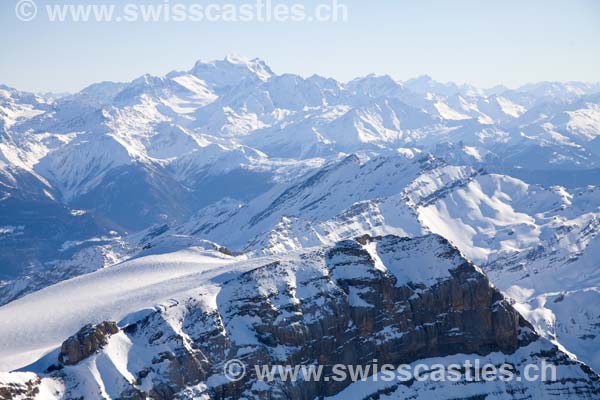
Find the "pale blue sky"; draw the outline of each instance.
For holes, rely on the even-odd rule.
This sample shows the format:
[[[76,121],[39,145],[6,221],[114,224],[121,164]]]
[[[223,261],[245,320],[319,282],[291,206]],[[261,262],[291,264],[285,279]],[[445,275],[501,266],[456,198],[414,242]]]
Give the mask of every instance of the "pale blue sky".
[[[389,74],[400,81],[426,73],[441,81],[469,82],[481,86],[490,86],[501,83],[511,86],[542,80],[569,80],[600,81],[600,1],[596,0],[378,0],[338,0],[347,4],[350,12],[348,23],[221,23],[199,22],[175,23],[51,23],[39,18],[31,22],[20,22],[15,16],[15,0],[1,0],[0,5],[0,82],[23,90],[46,91],[76,91],[93,82],[104,80],[130,80],[144,73],[162,75],[173,69],[189,69],[197,59],[210,60],[234,53],[244,56],[263,58],[277,73],[290,72],[306,75],[315,73],[343,80],[370,73]],[[58,0],[36,0],[40,8],[46,3],[66,3]],[[163,0],[146,0],[145,4]],[[315,0],[302,2],[314,5]]]

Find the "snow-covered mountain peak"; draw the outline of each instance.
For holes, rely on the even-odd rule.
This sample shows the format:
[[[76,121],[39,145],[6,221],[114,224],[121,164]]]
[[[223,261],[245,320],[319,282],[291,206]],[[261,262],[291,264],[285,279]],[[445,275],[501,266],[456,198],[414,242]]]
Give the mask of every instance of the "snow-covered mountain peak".
[[[408,80],[403,83],[407,88],[416,93],[423,94],[431,93],[444,96],[450,96],[455,95],[461,92],[460,87],[454,83],[441,83],[435,80],[430,75],[422,75],[418,77]]]
[[[559,97],[578,96],[597,93],[600,92],[600,83],[595,84],[580,82],[552,82],[544,81],[546,82],[541,82],[526,84],[518,88],[517,91],[527,92],[535,95],[538,97]]]
[[[311,81],[314,82],[322,88],[325,89],[338,91],[343,89],[343,84],[339,82],[335,79],[330,77],[325,77],[317,74],[313,74],[307,78],[307,81]]]
[[[12,126],[18,123],[24,122],[36,116],[41,114],[50,107],[46,100],[34,94],[20,91],[4,85],[0,85],[0,129],[4,128],[8,129]]]
[[[278,364],[307,365],[337,362],[352,365],[369,365],[375,358],[390,366],[419,362],[442,365],[477,359],[477,364],[512,365],[520,377],[525,367],[542,362],[557,366],[556,380],[502,382],[470,379],[459,374],[460,380],[432,380],[436,390],[451,393],[452,398],[489,397],[508,400],[520,396],[546,398],[554,394],[567,399],[592,398],[598,393],[598,377],[593,371],[572,359],[549,341],[539,337],[528,323],[478,269],[444,239],[435,235],[414,238],[365,236],[279,256],[248,259],[225,254],[210,243],[165,253],[151,254],[46,289],[0,309],[0,314],[8,323],[0,325],[0,367],[11,369],[24,366],[21,372],[0,374],[0,390],[10,396],[43,392],[46,399],[115,398],[197,399],[246,398],[254,400],[278,397],[282,393],[297,393],[293,398],[331,398],[358,399],[386,393],[391,398],[427,398],[433,389],[418,379],[408,385],[386,380],[365,388],[361,385],[372,373],[368,371],[362,380],[343,379],[327,385],[316,385],[308,379],[261,380],[251,371],[236,382],[223,378],[223,365],[228,359],[240,359],[249,366]]]
[[[222,60],[218,60],[207,62],[197,61],[190,71],[191,74],[205,81],[211,88],[221,91],[231,88],[239,84],[245,79],[249,79],[265,81],[275,75],[268,65],[263,61],[256,58],[251,60],[235,56],[228,56]]]
[[[148,259],[161,254],[202,251],[232,252],[247,261],[263,255],[281,263],[273,269],[287,276],[299,265],[282,259],[296,251],[315,256],[311,248],[335,247],[359,237],[416,237],[432,233],[440,234],[491,276],[494,284],[508,295],[539,332],[596,368],[600,363],[597,309],[600,291],[597,270],[600,245],[600,97],[593,84],[543,83],[512,90],[500,87],[485,91],[467,85],[437,82],[426,75],[401,83],[388,76],[370,75],[345,83],[319,76],[275,75],[263,61],[231,57],[195,64],[191,71],[174,71],[163,77],[144,75],[128,83],[102,82],[61,98],[49,99],[0,86],[0,255],[0,279],[0,303],[8,303],[46,286],[101,269],[111,270],[116,262],[143,259],[169,264],[169,257]],[[354,244],[348,247],[377,262],[377,268],[367,264],[368,271],[390,272],[390,264],[405,268],[374,244]],[[419,258],[414,271],[425,271],[430,263]],[[363,306],[361,295],[350,291],[347,297]],[[184,269],[202,275],[193,259]],[[260,283],[280,285],[289,282],[260,279]]]
[[[357,78],[347,83],[347,88],[353,93],[375,97],[390,95],[391,94],[404,89],[402,84],[394,79],[389,75],[381,75],[371,74],[364,77]]]
[[[59,101],[73,101],[80,102],[84,104],[94,105],[99,107],[110,104],[114,101],[115,97],[124,89],[126,88],[128,84],[123,82],[116,82],[104,81],[106,82],[95,83],[83,89],[78,93],[65,96],[59,99]]]

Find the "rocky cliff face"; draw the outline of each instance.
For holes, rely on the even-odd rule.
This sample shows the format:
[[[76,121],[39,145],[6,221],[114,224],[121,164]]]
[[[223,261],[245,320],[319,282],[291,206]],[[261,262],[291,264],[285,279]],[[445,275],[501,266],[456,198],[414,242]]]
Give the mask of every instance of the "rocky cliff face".
[[[88,357],[92,354],[98,351],[108,344],[108,340],[111,335],[117,333],[119,329],[115,322],[105,322],[95,326],[89,325],[84,326],[78,333],[68,339],[62,344],[59,359],[60,364],[69,365],[73,365]]]
[[[451,398],[484,398],[489,395],[499,398],[598,398],[600,394],[598,376],[582,364],[577,363],[535,333],[532,328],[489,282],[483,273],[440,236],[431,235],[412,239],[389,236],[375,238],[364,236],[354,241],[343,241],[330,248],[318,248],[273,260],[258,268],[238,274],[224,274],[212,280],[212,289],[191,293],[183,298],[173,299],[154,310],[124,320],[119,327],[109,322],[83,329],[63,343],[57,364],[41,376],[62,382],[64,389],[57,398],[193,399],[312,399],[340,395],[351,398],[386,395],[390,398],[422,398],[433,389],[417,382],[369,388],[366,396],[356,397],[365,390],[355,390],[351,380],[313,382],[259,381],[252,366],[329,364],[368,365],[376,358],[379,364],[398,365],[433,359],[443,363],[468,355],[495,363],[509,362],[519,371],[526,364],[543,360],[559,366],[559,375],[555,381],[471,385],[461,382],[466,387]],[[247,367],[247,374],[235,383],[224,378],[223,368],[225,361],[239,358]],[[455,383],[438,383],[436,395],[455,388]]]

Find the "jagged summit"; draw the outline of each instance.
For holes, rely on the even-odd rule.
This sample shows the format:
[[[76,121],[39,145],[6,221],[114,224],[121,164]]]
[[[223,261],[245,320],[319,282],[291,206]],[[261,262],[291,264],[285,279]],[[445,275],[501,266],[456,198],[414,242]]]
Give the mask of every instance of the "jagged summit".
[[[61,346],[26,369],[36,373],[19,372],[2,378],[0,389],[8,393],[33,393],[36,389],[48,392],[47,398],[151,397],[156,399],[241,398],[263,399],[285,391],[292,398],[320,398],[342,394],[346,398],[357,398],[348,379],[321,386],[309,382],[259,381],[250,367],[257,365],[311,363],[315,360],[329,365],[341,362],[353,365],[372,363],[374,357],[386,364],[402,364],[435,358],[437,363],[449,363],[472,357],[495,363],[507,362],[521,372],[527,363],[538,363],[543,353],[546,361],[560,367],[558,381],[514,383],[478,383],[477,395],[511,399],[514,393],[546,396],[559,393],[562,398],[594,398],[600,389],[597,375],[567,357],[550,342],[537,336],[532,328],[475,267],[442,237],[431,235],[409,239],[389,235],[341,241],[332,246],[291,253],[284,256],[239,261],[232,257],[199,251],[176,252],[166,256],[149,256],[66,283],[60,288],[64,294],[62,301],[52,296],[52,288],[33,295],[31,300],[0,311],[30,315],[27,322],[21,319],[0,327],[2,340],[12,340],[11,328],[27,339],[30,329],[39,335],[19,350],[29,354],[46,346]],[[45,313],[33,305],[37,302],[71,317],[72,324],[92,318],[97,325],[85,325],[59,344],[50,319],[43,326],[30,312]],[[388,383],[384,389],[393,398],[425,396],[429,389],[422,383],[407,386]],[[248,374],[235,383],[223,379],[223,363],[239,357],[248,365]],[[112,298],[100,297],[90,304],[85,286],[99,282],[114,287]],[[138,310],[144,293],[151,295],[156,307]],[[161,275],[154,264],[170,258],[168,275]],[[137,284],[135,291],[124,285],[134,272]],[[439,390],[452,390],[453,383],[437,383]],[[367,394],[375,395],[382,389],[373,387]],[[160,290],[143,291],[144,284]],[[15,341],[15,346],[24,346],[24,341]]]
[[[401,247],[433,232],[453,244],[468,261],[478,265],[539,335],[560,347],[560,358],[573,367],[575,357],[596,369],[600,368],[597,306],[600,302],[597,268],[600,226],[600,97],[597,85],[573,82],[532,84],[518,89],[499,87],[487,90],[420,77],[402,83],[388,76],[369,75],[346,83],[329,78],[273,72],[263,61],[232,56],[220,60],[196,63],[190,71],[174,71],[163,77],[145,75],[125,83],[100,82],[68,96],[46,97],[0,87],[0,312],[18,318],[0,352],[20,366],[19,356],[28,353],[27,363],[55,348],[88,323],[117,322],[127,314],[162,304],[147,331],[171,332],[181,314],[205,315],[206,307],[187,303],[190,297],[200,303],[197,290],[201,286],[208,298],[223,287],[255,297],[254,288],[282,287],[291,280],[247,274],[248,289],[236,279],[224,287],[225,271],[233,264],[305,281],[298,273],[329,274],[333,298],[346,310],[372,300],[360,286],[346,292],[347,279],[331,275],[323,254],[353,251],[365,256],[353,265],[371,272],[372,259],[379,282],[368,281],[368,285],[388,285],[391,278],[421,278],[434,285],[439,277],[428,267],[439,264],[424,256],[415,269],[395,267],[394,257],[374,252],[375,242],[359,244],[353,238],[369,236]],[[146,340],[120,328],[104,343],[78,365],[87,382],[99,383],[86,366],[115,360],[114,347],[137,346]],[[120,395],[136,381],[120,366],[114,376],[124,385],[110,386],[112,398]],[[47,319],[49,304],[56,310],[75,297],[59,328]],[[187,326],[176,329],[173,337],[199,339]],[[502,335],[522,358],[533,354]],[[132,361],[136,374],[152,363],[152,359]],[[147,382],[165,378],[166,360]],[[473,397],[491,392],[482,386],[468,393]],[[308,258],[314,263],[299,272],[294,269]],[[218,309],[220,319],[234,318],[226,309]],[[402,397],[404,388],[382,388]],[[566,381],[582,378],[570,368]],[[264,343],[273,332],[263,330],[259,337]],[[171,312],[168,300],[181,294]],[[161,343],[185,354],[180,345]],[[21,319],[33,312],[40,321]],[[231,293],[225,299],[244,303]],[[338,274],[353,272],[337,265]],[[23,375],[34,387],[37,378]],[[204,318],[198,326],[213,327]],[[419,246],[436,246],[434,239]],[[488,357],[505,357],[502,350]],[[415,272],[431,274],[429,281]],[[94,337],[92,327],[82,335]]]
[[[265,81],[275,75],[268,65],[263,61],[257,58],[251,60],[234,55],[229,55],[222,60],[218,60],[207,62],[197,61],[193,67],[189,72],[193,75],[203,80],[208,82],[216,88],[221,89],[234,86],[240,83],[244,79],[256,79]]]

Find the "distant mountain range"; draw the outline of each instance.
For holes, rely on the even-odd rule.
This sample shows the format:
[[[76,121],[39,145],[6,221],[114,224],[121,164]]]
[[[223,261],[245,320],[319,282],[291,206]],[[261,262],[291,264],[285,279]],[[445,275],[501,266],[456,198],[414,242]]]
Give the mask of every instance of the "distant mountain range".
[[[62,341],[86,324],[121,320],[131,313],[176,299],[178,311],[154,310],[144,336],[165,330],[171,314],[218,315],[225,323],[224,337],[237,341],[227,327],[248,299],[234,298],[239,310],[210,309],[180,297],[192,290],[193,260],[210,265],[232,265],[236,281],[217,285],[228,292],[248,278],[252,285],[282,286],[299,279],[288,266],[310,257],[309,276],[323,274],[326,255],[337,250],[370,251],[368,243],[394,243],[407,236],[423,254],[438,246],[450,246],[464,262],[477,264],[488,276],[511,312],[524,318],[509,336],[514,340],[511,357],[532,357],[532,346],[550,348],[574,366],[576,358],[600,372],[600,84],[543,82],[510,89],[499,86],[491,89],[437,82],[426,75],[400,83],[389,76],[370,75],[344,83],[325,77],[274,73],[264,61],[230,57],[216,62],[198,62],[188,71],[174,71],[163,77],[145,75],[128,83],[100,82],[77,93],[60,96],[36,95],[0,85],[0,305],[0,321],[15,320],[0,329],[0,369],[21,368],[50,353],[32,369],[42,379],[59,379],[65,398],[95,395],[68,385],[80,375],[44,375]],[[212,357],[204,375],[191,377],[183,383],[168,380],[169,368],[158,368],[146,386],[135,384],[117,363],[120,379],[130,383],[110,386],[106,377],[81,378],[80,387],[106,386],[111,398],[156,390],[159,381],[175,390],[167,398],[208,378],[226,358],[223,354]],[[358,289],[396,282],[419,283],[438,291],[428,274],[407,278],[389,262],[383,262],[389,274],[359,285]],[[598,375],[591,370],[580,376],[570,368],[564,380],[586,379],[584,395],[599,396]],[[14,316],[50,312],[45,303],[67,308],[56,321],[22,321]],[[141,285],[133,302],[111,309],[109,300],[127,293],[127,279],[139,279]],[[356,304],[347,304],[351,283],[335,277],[331,295],[353,311]],[[236,275],[259,267],[287,277]],[[120,341],[134,339],[126,328],[136,320],[116,325]],[[288,338],[244,322],[256,335],[272,334],[283,343]],[[301,388],[302,396],[331,396],[337,393]],[[517,330],[529,326],[540,338],[521,339]],[[460,351],[425,352],[418,357],[450,356]],[[358,297],[379,307],[383,300],[368,295]],[[171,351],[182,354],[181,339],[173,339]],[[79,290],[98,295],[102,301],[81,297]],[[174,264],[161,275],[154,265],[167,266],[170,258]],[[202,279],[197,289],[207,290],[214,282]],[[491,304],[477,303],[481,313],[490,313]],[[367,270],[378,262],[354,260]],[[305,315],[299,323],[315,336]],[[184,326],[177,336],[196,335]],[[215,399],[215,388],[199,391]],[[495,391],[484,387],[471,398]],[[107,294],[122,278],[123,288]],[[129,274],[138,266],[142,272],[138,278]],[[399,294],[394,301],[408,301]],[[145,291],[158,290],[147,298]]]

